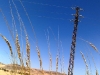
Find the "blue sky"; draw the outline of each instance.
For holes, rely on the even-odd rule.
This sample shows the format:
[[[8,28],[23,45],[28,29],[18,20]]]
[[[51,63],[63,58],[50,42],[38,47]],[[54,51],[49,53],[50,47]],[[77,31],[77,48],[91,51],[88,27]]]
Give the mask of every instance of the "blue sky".
[[[38,41],[42,59],[43,61],[43,66],[45,70],[49,70],[49,62],[48,47],[46,39],[45,32],[45,30],[47,34],[47,28],[49,31],[50,41],[50,45],[53,61],[53,70],[57,69],[56,68],[56,63],[57,45],[55,41],[55,39],[53,35],[54,32],[56,38],[58,38],[58,27],[59,29],[59,38],[62,42],[64,53],[65,61],[65,71],[67,74],[69,60],[70,46],[71,46],[73,26],[73,21],[69,21],[72,19],[74,19],[74,16],[70,15],[75,13],[75,10],[72,10],[71,7],[75,7],[78,6],[84,9],[84,11],[80,11],[80,15],[82,15],[85,17],[83,18],[79,18],[80,21],[78,27],[77,38],[76,49],[75,58],[74,71],[74,75],[79,75],[79,74],[83,75],[85,74],[85,70],[86,68],[83,60],[81,56],[80,51],[81,51],[84,53],[85,57],[87,56],[86,53],[88,54],[90,62],[90,65],[88,60],[87,60],[89,67],[89,69],[91,64],[92,75],[95,74],[94,63],[93,65],[92,59],[88,50],[89,49],[90,49],[94,57],[97,67],[100,73],[99,66],[100,68],[99,61],[100,63],[99,56],[88,44],[78,38],[79,37],[80,37],[91,42],[99,49],[100,49],[100,33],[99,35],[100,29],[99,31],[100,25],[100,14],[99,16],[100,10],[100,1],[98,0],[57,0],[22,0],[22,2],[26,9],[35,30]],[[31,64],[33,68],[39,68],[39,63],[37,55],[35,48],[35,43],[34,45],[35,39],[32,30],[32,29],[28,20],[27,16],[26,16],[22,6],[21,5],[19,1],[20,0],[14,0],[14,2],[16,5],[18,9],[20,15],[23,21],[25,26],[28,33],[31,46]],[[0,61],[6,63],[10,63],[9,56],[9,50],[5,42],[0,37]],[[0,0],[0,7],[3,11],[12,29],[12,18],[10,12],[9,1],[7,0]],[[1,13],[0,14],[0,33],[7,37],[7,38],[11,43],[14,49],[15,49],[13,45],[13,41],[7,28],[4,20]],[[18,30],[19,35],[21,34],[20,27],[17,14],[16,15],[16,11],[12,2],[11,3],[14,17],[16,21],[16,26]],[[25,45],[25,42],[23,37],[23,45]],[[20,37],[20,42],[22,46],[22,43],[21,39]],[[60,70],[60,64],[59,66],[59,72]],[[21,35],[25,36],[24,33]],[[50,29],[51,27],[52,31]],[[23,29],[22,33],[24,31]],[[52,32],[53,30],[53,33]]]

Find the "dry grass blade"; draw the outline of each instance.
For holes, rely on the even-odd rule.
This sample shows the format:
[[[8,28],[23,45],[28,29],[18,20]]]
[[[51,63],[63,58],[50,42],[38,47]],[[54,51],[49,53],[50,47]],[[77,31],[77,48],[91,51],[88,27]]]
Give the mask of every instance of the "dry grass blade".
[[[12,8],[10,0],[9,1],[10,11],[12,19],[12,23],[13,33],[14,36],[14,31],[17,32],[15,20],[12,10]]]
[[[30,60],[30,45],[28,40],[28,36],[26,36],[26,44],[27,56],[28,60]]]
[[[59,27],[58,27],[58,40],[56,38],[50,26],[49,28],[52,31],[52,34],[53,34],[54,38],[57,43],[57,48],[58,48],[58,50],[57,50],[57,56],[56,56],[56,75],[59,74],[57,72],[58,71],[58,61],[59,61],[58,59],[60,58],[60,49],[59,49]],[[61,62],[60,65],[62,65]],[[58,41],[58,42],[57,41]],[[61,61],[61,60],[60,60]]]
[[[60,61],[61,71],[62,74],[62,62],[60,50],[59,48],[59,57]]]
[[[13,40],[14,42],[14,36],[11,29],[9,24],[6,18],[6,17],[1,9],[0,10],[0,11],[3,17],[7,27]]]
[[[85,58],[82,52],[80,52],[85,63],[87,70],[87,75],[89,75],[89,71],[87,63]]]
[[[27,32],[23,22],[20,15],[16,5],[14,1],[15,0],[12,0],[12,2],[16,10],[16,11],[18,18],[20,25],[20,31],[21,29],[21,25],[23,27],[25,35],[27,35]]]
[[[30,45],[28,40],[28,36],[26,36],[26,45],[27,57],[26,65],[28,69],[29,75],[30,75]]]
[[[47,28],[48,36],[46,35],[46,31],[45,33],[47,41],[48,46],[49,58],[50,62],[49,69],[51,75],[52,75],[51,70],[52,72],[52,56],[50,50],[50,43],[49,36],[49,32]]]
[[[52,69],[52,58],[51,53],[49,53],[50,57],[50,74],[52,75],[52,71],[51,73]]]
[[[20,72],[23,72],[24,63],[23,62],[22,55],[21,57],[20,45],[18,37],[18,34],[16,34],[16,39],[15,44],[16,42],[16,48],[19,60],[20,60],[21,69],[22,71]]]
[[[21,57],[20,46],[18,36],[18,34],[16,34],[16,45],[18,56],[18,57],[20,60],[21,63]]]
[[[15,72],[14,74],[16,75],[16,68],[14,64],[15,64],[15,61],[14,56],[10,42],[8,41],[6,37],[1,34],[0,35],[4,40],[7,44],[10,50],[10,53],[12,58],[13,66],[12,67]],[[12,73],[10,74],[12,75]]]
[[[97,69],[95,61],[93,56],[91,52],[90,51],[92,58],[95,68],[96,71],[96,75],[100,75],[98,73],[98,69]]]
[[[30,24],[32,29],[33,33],[34,36],[36,41],[36,45],[38,45],[38,43],[35,31],[31,21],[27,12],[21,0],[19,0],[25,12]]]
[[[58,56],[57,54],[56,61],[56,75],[57,75],[58,69]]]
[[[62,63],[62,67],[63,75],[65,73],[64,68],[64,56],[63,49],[62,42],[60,41],[62,52],[62,61],[61,65]]]
[[[6,39],[8,38],[4,37],[1,33],[0,36],[4,39],[8,46],[10,50],[11,55],[13,58],[13,53],[12,48],[10,42]]]
[[[58,28],[58,46],[56,47],[58,47],[56,59],[56,75],[58,75],[58,65],[60,57],[60,53],[59,42],[59,26]]]
[[[20,15],[16,5],[14,1],[15,0],[12,0],[12,2],[16,10],[18,18],[20,25],[21,35],[22,37],[22,32],[21,25],[23,27],[25,35],[26,35],[26,47],[27,57],[26,66],[28,67],[28,71],[30,75],[30,47],[28,39],[27,32],[23,22]],[[22,41],[22,38],[21,39]]]
[[[88,46],[88,48],[89,52],[92,58],[92,60],[94,64],[95,68],[96,71],[97,69],[96,64],[92,53],[89,48]]]
[[[90,42],[85,40],[81,38],[78,38],[86,42],[98,53],[99,53],[100,56],[100,53],[98,49],[97,49],[95,45]],[[90,54],[91,54],[94,65],[96,70],[96,74],[97,74],[97,70],[98,72],[96,65],[95,60],[94,62],[94,58],[90,50],[89,49]]]
[[[97,69],[95,61],[93,56],[92,53],[88,47],[88,49],[90,54],[92,58],[92,60],[94,64],[96,72],[96,75],[100,75],[98,73],[98,69]]]
[[[96,75],[99,75],[97,69],[96,71]]]
[[[88,43],[94,50],[100,54],[100,53],[96,46],[90,42],[85,40],[81,38],[78,38]]]
[[[97,52],[99,52],[95,45],[89,42],[88,42],[93,49]]]
[[[36,47],[36,51],[37,49],[38,56],[40,63],[40,68],[42,71],[42,60],[40,55],[40,51],[37,45]]]

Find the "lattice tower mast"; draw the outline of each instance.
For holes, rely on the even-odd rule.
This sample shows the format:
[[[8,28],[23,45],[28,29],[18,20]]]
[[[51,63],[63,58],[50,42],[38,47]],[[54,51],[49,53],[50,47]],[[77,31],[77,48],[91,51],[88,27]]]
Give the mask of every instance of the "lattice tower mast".
[[[72,38],[71,48],[70,55],[69,64],[68,71],[68,75],[73,75],[74,61],[75,52],[76,42],[77,28],[79,20],[79,16],[82,16],[80,15],[79,15],[79,11],[82,10],[81,8],[77,7],[75,8],[71,8],[76,10],[76,14],[73,14],[75,17],[74,21],[73,19],[74,23],[74,28]]]

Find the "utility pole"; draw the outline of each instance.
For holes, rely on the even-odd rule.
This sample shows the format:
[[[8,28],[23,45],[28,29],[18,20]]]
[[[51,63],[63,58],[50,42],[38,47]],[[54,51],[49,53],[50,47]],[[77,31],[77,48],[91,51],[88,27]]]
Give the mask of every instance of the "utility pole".
[[[79,20],[79,16],[82,16],[80,15],[79,15],[79,11],[82,10],[80,7],[75,7],[77,8],[71,8],[76,10],[76,14],[73,14],[75,17],[74,21],[73,19],[74,23],[74,28],[72,38],[71,48],[70,55],[69,64],[68,71],[68,75],[73,75],[74,61],[75,52],[76,42],[77,28]]]

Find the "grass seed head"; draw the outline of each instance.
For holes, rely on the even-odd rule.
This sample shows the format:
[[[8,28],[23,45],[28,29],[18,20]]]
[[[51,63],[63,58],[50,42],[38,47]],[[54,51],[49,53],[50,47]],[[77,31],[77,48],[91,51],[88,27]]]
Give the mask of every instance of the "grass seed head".
[[[8,46],[10,50],[11,55],[13,58],[13,53],[12,48],[10,43],[7,39],[6,37],[1,34],[0,35],[3,39],[4,39]]]
[[[95,45],[89,42],[90,46],[97,52],[99,52]]]
[[[16,34],[16,47],[18,55],[18,57],[21,61],[21,57],[20,46],[18,36],[18,34]]]

